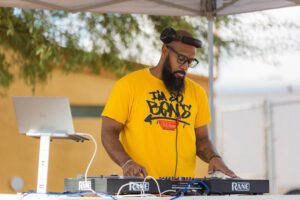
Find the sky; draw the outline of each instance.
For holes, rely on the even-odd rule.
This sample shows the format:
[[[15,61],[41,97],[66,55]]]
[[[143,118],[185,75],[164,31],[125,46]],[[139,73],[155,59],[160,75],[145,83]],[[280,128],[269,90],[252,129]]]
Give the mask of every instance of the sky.
[[[229,87],[237,87],[240,85],[245,88],[248,85],[252,85],[256,87],[264,86],[269,87],[270,85],[275,86],[281,86],[285,84],[290,85],[300,85],[300,61],[300,51],[291,51],[287,52],[285,51],[274,54],[269,54],[268,58],[278,64],[273,64],[257,59],[248,59],[240,57],[230,57],[226,56],[221,59],[219,77],[215,83],[217,89]],[[277,21],[288,22],[292,22],[300,26],[300,6],[294,7],[268,10],[263,12]],[[151,65],[156,65],[160,55],[160,52],[151,50],[151,57],[150,54],[145,54],[141,56],[141,60],[145,63]],[[255,35],[259,35],[258,40],[261,38],[278,38],[275,36],[289,34],[294,35],[299,34],[300,39],[300,30],[296,33],[276,32],[255,32]],[[208,67],[201,66],[190,70],[188,72],[208,76]],[[258,20],[254,16],[262,12],[241,14],[245,22],[253,20]],[[258,41],[257,43],[259,48],[263,49],[263,41]],[[144,40],[139,42],[145,43],[144,47],[147,47],[146,42],[153,42]],[[151,31],[151,26],[147,28]],[[289,37],[285,35],[285,39]],[[150,51],[146,49],[146,53]]]
[[[280,62],[276,65],[272,64],[269,64],[260,60],[255,60],[240,58],[236,57],[226,58],[221,62],[220,69],[219,77],[216,83],[216,87],[226,88],[226,86],[231,87],[237,83],[249,84],[258,85],[269,85],[271,84],[280,86],[285,84],[288,85],[300,85],[300,51],[294,51],[286,52],[284,51],[279,54],[269,55],[275,59]],[[300,24],[300,6],[296,7],[286,8],[264,11],[264,12],[278,20],[291,21],[295,23]],[[250,17],[251,14],[246,14]],[[268,36],[272,38],[272,35]],[[257,33],[260,34],[265,34],[263,33]]]

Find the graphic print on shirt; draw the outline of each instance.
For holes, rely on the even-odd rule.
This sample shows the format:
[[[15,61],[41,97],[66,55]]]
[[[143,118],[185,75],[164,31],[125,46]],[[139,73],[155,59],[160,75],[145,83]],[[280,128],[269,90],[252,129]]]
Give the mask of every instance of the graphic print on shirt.
[[[144,121],[150,123],[151,125],[153,121],[156,121],[160,126],[163,130],[175,130],[178,125],[182,124],[184,128],[185,126],[186,125],[191,125],[185,120],[190,117],[191,113],[190,111],[192,107],[191,105],[183,104],[184,98],[182,95],[171,94],[171,95],[167,100],[166,95],[161,91],[157,90],[155,91],[149,92],[150,96],[150,99],[146,101],[149,108],[149,113],[146,117]]]

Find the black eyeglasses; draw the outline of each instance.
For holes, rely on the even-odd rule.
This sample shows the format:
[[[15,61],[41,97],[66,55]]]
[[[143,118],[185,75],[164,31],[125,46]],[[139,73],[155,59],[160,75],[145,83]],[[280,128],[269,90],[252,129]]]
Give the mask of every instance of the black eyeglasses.
[[[188,67],[192,68],[196,66],[199,62],[196,58],[189,59],[188,57],[179,53],[173,48],[167,45],[165,46],[177,55],[177,60],[178,64],[185,65],[183,64],[188,63]]]

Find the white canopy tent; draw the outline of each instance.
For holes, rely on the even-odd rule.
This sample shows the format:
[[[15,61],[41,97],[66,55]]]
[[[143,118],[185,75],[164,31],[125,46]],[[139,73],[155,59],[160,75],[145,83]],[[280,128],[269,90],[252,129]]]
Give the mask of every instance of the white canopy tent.
[[[0,0],[0,7],[13,7],[37,9],[62,10],[73,12],[85,11],[103,13],[136,13],[153,15],[174,16],[203,16],[207,17],[209,21],[208,26],[209,59],[209,74],[210,96],[210,102],[212,118],[212,122],[210,128],[211,138],[214,143],[215,139],[215,111],[213,101],[213,93],[214,89],[213,84],[213,65],[214,67],[213,58],[213,21],[215,16],[219,16],[257,11],[269,9],[288,7],[300,5],[300,0]],[[273,176],[272,168],[269,168],[269,179],[272,180]],[[272,163],[272,160],[268,160],[268,163]],[[271,185],[271,192],[272,190],[272,183]]]
[[[300,4],[300,0],[0,0],[0,7],[19,7],[23,8],[46,9],[64,10],[72,12],[83,11],[87,11],[104,13],[108,12],[125,13],[137,13],[153,15],[161,15],[184,16],[182,15],[195,16],[222,15],[234,14],[268,9],[285,7],[298,5]]]

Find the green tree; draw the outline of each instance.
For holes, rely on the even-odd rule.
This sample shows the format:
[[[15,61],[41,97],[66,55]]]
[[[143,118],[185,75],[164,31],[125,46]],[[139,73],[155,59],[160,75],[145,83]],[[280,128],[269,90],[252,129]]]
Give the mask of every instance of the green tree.
[[[125,46],[129,43],[129,39],[138,31],[138,25],[136,19],[130,15],[124,15],[122,16],[110,14],[100,15],[87,13],[71,14],[61,11],[53,11],[0,8],[0,45],[3,47],[0,56],[0,85],[7,88],[11,83],[14,76],[9,68],[9,64],[5,58],[5,49],[11,49],[14,53],[12,61],[20,68],[20,76],[24,79],[26,83],[33,87],[39,82],[44,82],[49,78],[54,67],[58,67],[63,71],[67,73],[72,72],[79,72],[86,68],[95,73],[99,73],[102,66],[108,68],[120,74],[126,71],[120,72],[120,69],[130,70],[129,62],[118,58],[120,44]],[[87,50],[79,44],[88,32],[91,43],[91,49]],[[118,37],[119,43],[115,42],[114,37]],[[117,68],[110,66],[119,66]]]
[[[80,13],[70,13],[62,11],[34,10],[10,8],[0,8],[0,88],[8,88],[16,75],[9,66],[15,65],[19,67],[19,76],[34,90],[36,84],[46,82],[54,68],[58,68],[66,73],[77,72],[88,70],[94,73],[100,73],[102,69],[108,69],[120,76],[135,69],[133,63],[137,61],[144,44],[136,41],[137,37],[147,39],[158,36],[164,27],[171,26],[177,29],[187,29],[203,41],[203,47],[198,53],[199,60],[206,65],[208,57],[207,46],[207,20],[203,17],[168,17],[131,14],[98,14],[86,12]],[[251,42],[257,30],[274,30],[283,29],[289,31],[293,29],[300,30],[297,25],[290,23],[278,23],[266,16],[245,27],[243,17],[237,16],[217,17],[215,23],[216,30],[214,34],[216,53],[215,57],[217,66],[222,55],[240,55],[264,58],[270,51],[279,51],[286,47],[293,48],[299,46],[298,39],[281,40],[281,44],[274,45],[274,41],[270,40],[269,44],[264,48],[258,48],[256,44]],[[8,60],[5,53],[8,48],[13,51],[13,59]],[[153,34],[149,34],[144,29],[145,25],[153,28]],[[162,44],[155,39],[152,46],[157,47]],[[122,56],[124,51],[128,52],[126,57]]]

